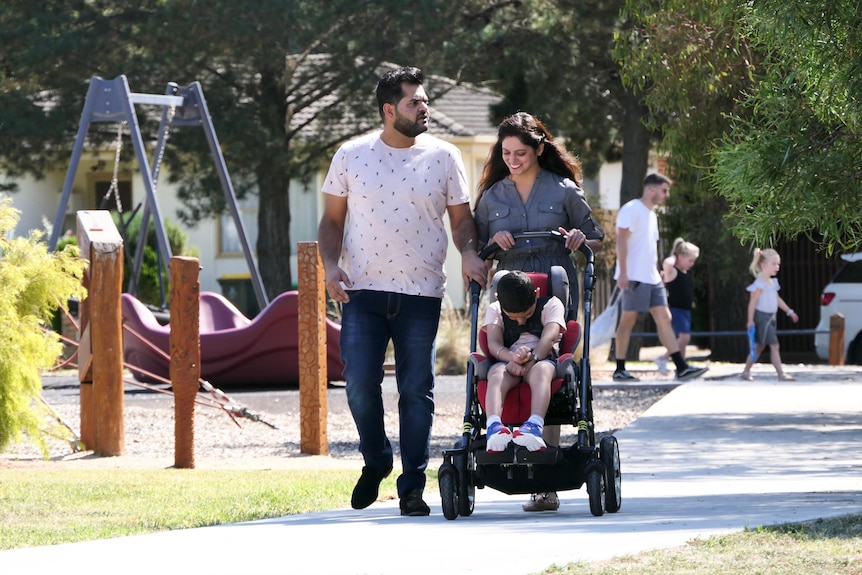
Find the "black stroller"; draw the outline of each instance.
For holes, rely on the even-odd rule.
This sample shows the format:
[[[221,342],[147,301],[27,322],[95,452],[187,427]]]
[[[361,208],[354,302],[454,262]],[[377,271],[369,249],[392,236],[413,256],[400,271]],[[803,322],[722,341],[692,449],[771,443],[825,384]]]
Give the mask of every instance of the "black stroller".
[[[583,331],[575,320],[570,319],[560,347],[556,376],[552,384],[552,397],[545,419],[546,425],[572,425],[577,427],[577,442],[567,447],[548,446],[545,450],[532,452],[511,442],[504,452],[486,453],[484,396],[487,385],[486,376],[491,363],[483,331],[479,339],[482,352],[477,352],[478,314],[481,287],[476,281],[471,281],[471,315],[470,360],[467,371],[466,402],[462,436],[453,449],[443,450],[444,461],[439,470],[438,478],[444,516],[450,520],[473,514],[476,488],[490,487],[507,494],[521,494],[578,489],[586,483],[591,513],[596,516],[617,512],[621,506],[621,479],[619,449],[616,438],[607,434],[596,446],[592,404],[592,390],[589,354],[591,305],[595,278],[594,254],[587,245],[578,248],[586,257],[583,286]],[[530,387],[523,382],[509,392],[505,400],[502,418],[504,425],[517,426],[529,417]],[[563,267],[555,266],[549,274],[527,273],[543,295],[555,295],[568,305],[568,278]],[[557,232],[525,232],[514,236],[516,242],[533,238],[552,238],[563,243],[566,237]],[[492,243],[479,253],[483,260],[492,257],[500,248]],[[577,363],[572,355],[583,335],[583,358]]]

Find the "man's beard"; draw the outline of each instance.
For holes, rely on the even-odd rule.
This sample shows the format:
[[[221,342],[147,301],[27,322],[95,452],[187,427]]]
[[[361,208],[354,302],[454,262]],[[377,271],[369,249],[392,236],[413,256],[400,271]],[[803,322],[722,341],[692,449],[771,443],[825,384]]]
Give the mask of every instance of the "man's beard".
[[[426,131],[427,131],[428,127],[426,124],[422,123],[418,120],[410,121],[404,116],[396,112],[396,119],[394,125],[395,129],[408,138],[413,138]]]

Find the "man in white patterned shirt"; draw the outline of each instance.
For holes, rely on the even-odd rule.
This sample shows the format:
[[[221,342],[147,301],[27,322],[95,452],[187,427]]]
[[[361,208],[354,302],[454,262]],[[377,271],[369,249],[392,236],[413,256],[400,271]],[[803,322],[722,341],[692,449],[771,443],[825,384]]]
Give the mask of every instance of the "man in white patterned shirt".
[[[422,85],[424,77],[420,69],[407,66],[382,75],[375,90],[384,129],[350,140],[335,153],[322,190],[325,194],[324,213],[319,225],[318,239],[330,297],[343,304],[340,342],[348,401],[360,438],[360,448],[365,464],[350,501],[354,509],[364,509],[377,499],[380,482],[393,471],[393,451],[384,426],[384,409],[381,389],[385,352],[390,340],[394,343],[399,412],[402,473],[396,482],[402,515],[425,516],[431,512],[422,498],[430,449],[430,438],[434,412],[434,347],[445,288],[444,263],[448,244],[443,215],[448,213],[454,242],[462,256],[462,275],[484,285],[487,271],[477,254],[476,232],[469,206],[470,196],[460,152],[456,147],[427,134],[429,122],[428,98]]]

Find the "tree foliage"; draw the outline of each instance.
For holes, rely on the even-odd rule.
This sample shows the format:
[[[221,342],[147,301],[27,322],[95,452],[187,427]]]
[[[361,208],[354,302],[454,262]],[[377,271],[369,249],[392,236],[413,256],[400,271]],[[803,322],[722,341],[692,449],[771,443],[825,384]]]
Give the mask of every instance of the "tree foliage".
[[[83,299],[85,292],[81,282],[86,264],[77,254],[77,247],[70,247],[60,252],[49,253],[40,231],[32,231],[28,237],[9,237],[7,230],[13,230],[18,220],[18,211],[11,207],[11,198],[1,197],[0,202],[0,340],[0,451],[25,434],[45,451],[44,432],[46,418],[39,408],[38,398],[41,391],[41,371],[55,364],[63,349],[57,333],[46,328],[61,303],[74,296]]]
[[[531,2],[518,2],[497,11],[473,38],[474,49],[485,54],[486,58],[477,62],[478,71],[473,73],[488,80],[505,98],[492,112],[490,120],[494,123],[519,110],[527,111],[540,118],[555,136],[565,138],[567,146],[580,158],[587,176],[595,176],[603,163],[623,158],[624,166],[622,197],[627,198],[639,195],[646,170],[650,142],[658,133],[643,125],[637,87],[631,88],[624,85],[612,52],[615,34],[622,24],[620,17],[623,0],[536,0]]]
[[[731,208],[729,216],[735,235],[759,245],[769,244],[780,238],[794,239],[802,234],[820,244],[829,255],[837,248],[854,252],[862,246],[862,180],[862,38],[862,11],[857,1],[837,0],[776,2],[771,0],[750,5],[741,33],[756,42],[764,56],[755,86],[740,101],[731,118],[731,127],[713,151],[712,160],[715,165],[713,180],[719,193],[728,199]]]
[[[665,146],[678,170],[692,176],[703,196],[719,195],[728,202],[726,222],[738,239],[761,246],[803,235],[818,243],[830,254],[834,248],[855,249],[860,245],[859,178],[862,156],[860,122],[862,14],[856,1],[720,2],[713,0],[651,2],[630,0],[626,6],[637,25],[617,43],[618,56],[623,60],[626,81],[644,88],[652,119],[662,119]]]

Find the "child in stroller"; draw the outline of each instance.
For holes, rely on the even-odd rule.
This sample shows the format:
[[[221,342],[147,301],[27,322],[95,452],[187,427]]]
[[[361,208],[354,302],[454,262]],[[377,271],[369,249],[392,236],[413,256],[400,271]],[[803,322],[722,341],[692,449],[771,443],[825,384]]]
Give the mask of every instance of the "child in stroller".
[[[496,283],[497,300],[488,307],[483,328],[487,336],[488,346],[497,362],[489,370],[486,396],[487,432],[486,451],[491,452],[503,452],[511,441],[533,452],[547,448],[542,436],[545,415],[550,401],[552,380],[555,376],[559,342],[566,328],[565,308],[561,300],[554,296],[537,297],[537,290],[527,274],[519,271],[497,272],[502,275]],[[530,417],[513,433],[502,423],[503,399],[522,379],[528,383],[531,391]]]
[[[593,418],[591,373],[589,361],[589,347],[592,295],[595,278],[593,251],[583,244],[577,250],[585,255],[583,302],[583,324],[568,319],[560,342],[554,375],[549,389],[550,399],[543,419],[547,425],[573,425],[577,430],[577,441],[569,446],[547,446],[533,451],[510,440],[502,451],[488,450],[486,429],[490,412],[486,401],[489,370],[501,353],[508,358],[500,343],[494,348],[488,345],[488,331],[478,329],[478,314],[481,286],[473,280],[470,285],[470,343],[471,357],[467,367],[465,412],[461,438],[452,449],[443,450],[443,462],[437,474],[444,517],[449,520],[472,515],[475,505],[475,490],[489,487],[508,494],[545,493],[576,489],[586,485],[591,513],[598,516],[605,512],[616,513],[621,507],[621,479],[619,451],[616,438],[606,434],[597,445]],[[501,424],[511,429],[520,424],[519,431],[525,435],[524,424],[533,415],[532,392],[529,383],[520,379],[503,398]],[[562,301],[568,301],[569,282],[565,269],[555,265],[548,274],[527,274],[541,295],[556,296]],[[480,258],[489,259],[499,247],[492,244],[480,251]],[[548,235],[554,232],[522,232],[515,239],[531,239],[537,234]],[[573,353],[582,337],[582,356],[578,362]],[[557,242],[565,237],[556,233]]]

